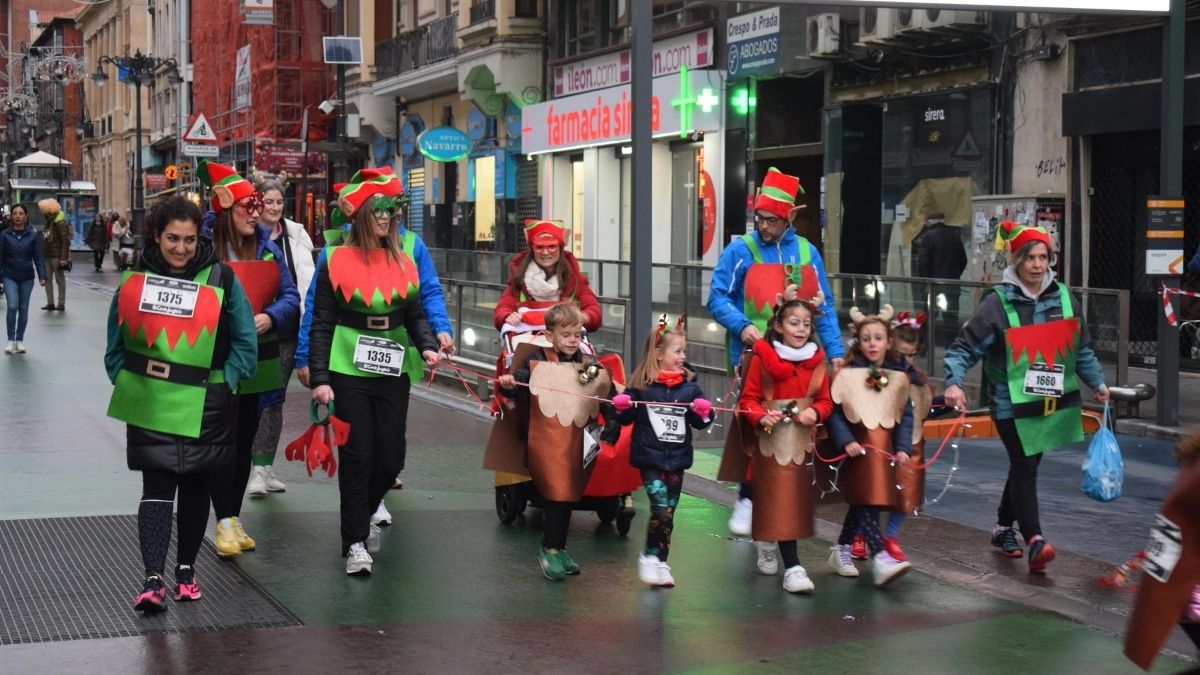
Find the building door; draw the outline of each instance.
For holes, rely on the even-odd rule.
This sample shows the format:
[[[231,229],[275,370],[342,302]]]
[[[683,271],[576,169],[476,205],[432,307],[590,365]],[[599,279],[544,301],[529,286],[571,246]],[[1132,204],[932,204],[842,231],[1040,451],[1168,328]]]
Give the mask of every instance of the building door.
[[[474,198],[475,206],[474,239],[476,248],[490,248],[495,241],[496,209],[495,172],[495,155],[488,155],[474,158]]]
[[[619,158],[620,184],[620,251],[619,256],[620,260],[627,261],[631,260],[631,199],[631,186],[632,162],[630,156],[623,156]]]
[[[584,200],[585,178],[584,164],[582,156],[572,159],[571,213],[572,217],[569,248],[576,257],[583,257],[581,234],[584,226]]]
[[[703,224],[700,217],[701,212],[698,200],[698,176],[697,153],[695,147],[690,146],[672,151],[671,192],[671,262],[676,264],[699,263],[701,254],[700,247]]]

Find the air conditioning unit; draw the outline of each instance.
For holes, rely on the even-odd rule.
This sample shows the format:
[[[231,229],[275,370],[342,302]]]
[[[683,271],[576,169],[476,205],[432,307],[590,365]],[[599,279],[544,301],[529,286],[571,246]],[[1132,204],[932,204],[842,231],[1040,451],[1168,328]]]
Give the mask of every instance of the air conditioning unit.
[[[835,13],[823,13],[807,17],[806,38],[807,53],[810,58],[819,58],[839,55],[840,33],[840,16]]]
[[[986,26],[988,22],[988,13],[980,11],[952,11],[932,9],[913,10],[913,19],[916,24],[917,29],[926,31],[944,29],[973,29]]]
[[[922,19],[918,15],[924,16],[924,10],[908,8],[893,10],[895,19],[894,24],[894,32],[898,35],[910,34],[922,31],[921,25]]]
[[[865,7],[860,9],[859,36],[859,45],[875,45],[884,43],[895,37],[895,15],[897,10],[888,8]]]

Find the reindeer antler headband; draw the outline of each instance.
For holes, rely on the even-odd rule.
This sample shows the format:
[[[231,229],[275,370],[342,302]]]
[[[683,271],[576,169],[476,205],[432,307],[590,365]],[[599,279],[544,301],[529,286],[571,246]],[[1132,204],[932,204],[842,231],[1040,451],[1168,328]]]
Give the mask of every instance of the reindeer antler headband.
[[[884,304],[881,308],[878,314],[863,314],[861,310],[856,306],[850,309],[849,314],[852,324],[850,328],[855,331],[864,323],[871,321],[878,321],[890,326],[890,323],[895,313],[893,307],[889,304]]]
[[[655,332],[654,347],[657,348],[661,342],[662,338],[672,330],[669,323],[667,314],[663,314],[660,318]],[[684,333],[686,326],[686,314],[681,313],[678,317],[674,327],[674,331]]]
[[[825,298],[823,292],[819,290],[811,299],[798,298],[798,286],[794,283],[788,283],[782,293],[776,293],[775,314],[788,303],[797,300],[804,305],[815,315],[820,313],[820,308],[824,303]]]

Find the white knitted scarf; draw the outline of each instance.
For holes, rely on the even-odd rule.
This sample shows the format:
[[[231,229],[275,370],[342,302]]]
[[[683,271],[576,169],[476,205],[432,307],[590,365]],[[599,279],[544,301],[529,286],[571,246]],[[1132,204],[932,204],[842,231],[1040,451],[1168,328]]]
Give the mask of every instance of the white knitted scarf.
[[[552,302],[560,299],[560,289],[557,275],[547,275],[543,269],[535,263],[531,262],[525,272],[523,280],[526,292],[530,299],[541,302]]]

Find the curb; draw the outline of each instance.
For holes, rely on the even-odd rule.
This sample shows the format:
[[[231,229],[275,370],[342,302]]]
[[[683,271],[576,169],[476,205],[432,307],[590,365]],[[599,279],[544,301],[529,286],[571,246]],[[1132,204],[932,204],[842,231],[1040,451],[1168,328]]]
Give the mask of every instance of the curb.
[[[1172,426],[1161,426],[1150,421],[1138,418],[1136,419],[1118,419],[1114,424],[1117,433],[1143,437],[1149,437],[1169,441],[1179,441],[1197,432],[1195,427],[1190,425]]]

